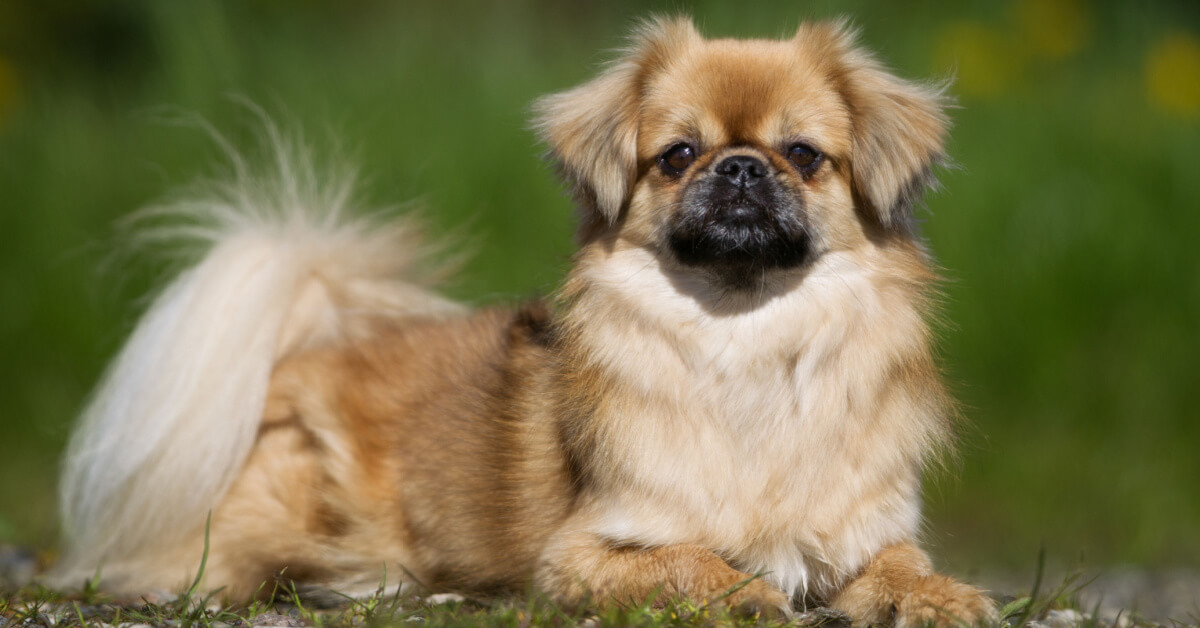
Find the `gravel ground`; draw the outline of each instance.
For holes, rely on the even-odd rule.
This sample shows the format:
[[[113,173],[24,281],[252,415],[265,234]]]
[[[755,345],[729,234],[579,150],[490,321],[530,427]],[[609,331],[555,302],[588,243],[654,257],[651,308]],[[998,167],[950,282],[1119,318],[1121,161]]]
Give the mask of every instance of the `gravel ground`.
[[[1138,609],[1149,617],[1164,619],[1181,619],[1190,617],[1193,624],[1200,620],[1200,572],[1181,569],[1165,571],[1146,571],[1130,567],[1109,571],[1098,576],[1095,582],[1080,593],[1085,609],[1098,605],[1105,610],[1125,608]]]
[[[1152,621],[1169,623],[1173,620],[1193,625],[1200,623],[1200,570],[1179,568],[1175,569],[1143,569],[1132,565],[1082,573],[1075,581],[1076,586],[1083,585],[1077,594],[1080,608],[1111,623],[1121,616],[1136,615]],[[999,596],[1027,593],[1032,583],[1028,574],[1021,576],[985,575],[972,579]],[[1042,594],[1051,593],[1067,578],[1064,573],[1049,572],[1043,580]]]

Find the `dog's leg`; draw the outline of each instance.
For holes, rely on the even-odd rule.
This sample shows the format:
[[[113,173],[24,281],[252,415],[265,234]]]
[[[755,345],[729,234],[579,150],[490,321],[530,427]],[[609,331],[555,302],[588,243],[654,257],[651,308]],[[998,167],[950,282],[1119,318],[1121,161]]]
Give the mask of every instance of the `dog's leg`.
[[[912,543],[901,543],[879,552],[863,571],[832,599],[831,606],[850,614],[856,625],[887,624],[893,621],[898,628],[932,625],[938,626],[974,625],[995,620],[995,609],[991,600],[980,590],[934,572],[928,556]]]
[[[791,614],[789,596],[762,580],[735,569],[710,550],[696,545],[682,544],[648,547],[617,544],[592,534],[573,533],[561,536],[548,547],[537,574],[537,586],[561,603],[572,607],[591,596],[596,603],[617,602],[641,603],[656,594],[658,603],[678,596],[702,603],[726,604],[740,612],[757,613],[773,616]]]

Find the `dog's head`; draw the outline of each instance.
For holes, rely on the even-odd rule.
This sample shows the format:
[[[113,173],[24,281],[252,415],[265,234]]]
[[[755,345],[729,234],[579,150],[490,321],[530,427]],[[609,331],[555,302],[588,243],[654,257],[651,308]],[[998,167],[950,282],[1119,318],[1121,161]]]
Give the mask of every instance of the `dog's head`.
[[[703,272],[733,286],[762,272],[803,268],[828,251],[854,248],[880,236],[912,237],[911,210],[941,156],[947,124],[940,91],[899,79],[885,71],[873,57],[856,46],[853,33],[842,23],[805,24],[790,41],[704,39],[686,19],[659,20],[643,25],[625,54],[592,81],[569,91],[545,97],[536,104],[536,126],[574,190],[583,213],[579,234],[583,242],[624,243],[654,251],[660,259],[681,269]]]

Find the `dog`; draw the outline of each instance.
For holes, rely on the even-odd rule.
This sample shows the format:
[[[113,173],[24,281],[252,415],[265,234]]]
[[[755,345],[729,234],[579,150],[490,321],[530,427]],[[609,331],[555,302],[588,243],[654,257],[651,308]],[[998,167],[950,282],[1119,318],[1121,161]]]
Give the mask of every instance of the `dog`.
[[[349,217],[345,189],[322,181],[306,159],[286,160],[274,182],[247,175],[176,211],[201,220],[208,253],[169,284],[140,320],[80,419],[66,455],[61,494],[66,541],[55,578],[78,584],[99,570],[109,591],[132,592],[186,586],[205,557],[202,588],[246,600],[279,573],[297,584],[358,594],[375,589],[383,569],[407,586],[482,594],[539,590],[565,606],[676,597],[783,615],[808,602],[840,608],[861,624],[981,623],[996,617],[984,592],[936,573],[919,546],[921,475],[952,445],[954,411],[932,352],[937,279],[912,215],[943,156],[948,124],[943,90],[897,78],[859,45],[845,22],[806,23],[788,40],[705,39],[685,17],[644,22],[621,55],[587,84],[536,101],[533,124],[578,202],[578,250],[564,284],[548,305],[472,310],[438,295],[427,249],[411,224]]]

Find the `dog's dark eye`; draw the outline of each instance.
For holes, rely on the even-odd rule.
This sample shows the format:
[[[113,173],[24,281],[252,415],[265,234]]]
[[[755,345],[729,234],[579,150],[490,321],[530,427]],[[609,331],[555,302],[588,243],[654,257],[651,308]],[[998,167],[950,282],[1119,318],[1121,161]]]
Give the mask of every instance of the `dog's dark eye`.
[[[823,158],[823,154],[807,144],[798,143],[789,147],[787,154],[787,159],[805,175],[811,175],[819,167]]]
[[[680,143],[674,145],[661,154],[658,160],[658,164],[661,170],[666,174],[672,176],[677,176],[683,173],[696,159],[696,154],[695,150],[691,145],[684,143]]]

